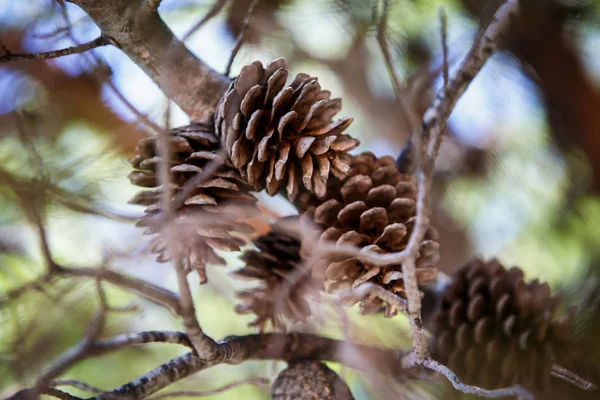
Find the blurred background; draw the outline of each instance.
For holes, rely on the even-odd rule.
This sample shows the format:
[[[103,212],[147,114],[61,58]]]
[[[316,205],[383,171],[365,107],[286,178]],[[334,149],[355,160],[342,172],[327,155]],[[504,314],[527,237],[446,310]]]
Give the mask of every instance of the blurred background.
[[[438,267],[449,275],[475,255],[499,258],[506,266],[519,265],[529,277],[547,281],[581,311],[580,326],[599,325],[597,279],[600,275],[600,58],[600,1],[532,0],[514,26],[514,32],[471,85],[451,117],[436,170],[434,226],[441,232],[441,260]],[[136,191],[127,178],[137,140],[151,133],[144,118],[161,126],[187,125],[188,117],[165,97],[155,84],[119,50],[110,46],[53,60],[0,64],[0,294],[39,276],[44,270],[34,217],[39,214],[45,218],[50,247],[58,264],[95,266],[107,261],[115,268],[175,290],[175,276],[169,265],[156,263],[146,248],[148,240],[133,223],[143,210],[126,202]],[[349,133],[362,141],[362,150],[397,155],[408,138],[408,129],[398,109],[391,83],[376,38],[372,3],[361,0],[260,0],[246,37],[246,42],[232,66],[232,75],[248,62],[286,57],[292,73],[305,72],[318,77],[322,87],[343,100],[342,114],[355,117]],[[31,383],[47,363],[78,340],[95,309],[94,282],[63,278],[14,301],[0,303],[0,395],[4,397]],[[406,94],[419,114],[424,112],[441,84],[440,11],[447,13],[450,69],[455,69],[479,31],[500,3],[494,0],[390,0],[387,35],[396,71],[406,84]],[[67,47],[96,38],[100,31],[77,6],[46,0],[0,0],[0,43],[15,53],[30,53]],[[79,363],[65,375],[105,389],[115,388],[185,351],[177,346],[158,344],[121,351]],[[194,289],[202,326],[214,338],[252,332],[246,325],[252,318],[234,313],[234,291],[246,286],[227,275],[241,264],[236,254],[225,254],[229,266],[209,269],[209,284]],[[220,13],[185,40],[189,49],[222,73],[248,10],[249,0],[226,0]],[[181,330],[180,323],[165,310],[106,284],[111,305],[133,306],[130,311],[111,316],[105,335],[153,329]],[[249,362],[236,366],[215,366],[168,389],[208,390],[247,376],[275,377],[284,364],[272,362]],[[363,317],[350,313],[353,338],[372,344],[408,348],[408,333],[403,318]],[[163,0],[159,13],[178,37],[183,37],[215,4],[209,0]],[[373,381],[350,370],[343,371],[357,399],[381,398],[397,392],[398,382]],[[402,383],[407,398],[441,398],[439,384]],[[301,329],[341,337],[339,324],[326,312]],[[245,385],[209,399],[268,398],[268,389]],[[260,197],[265,209],[273,215],[294,215],[295,209],[280,198]]]

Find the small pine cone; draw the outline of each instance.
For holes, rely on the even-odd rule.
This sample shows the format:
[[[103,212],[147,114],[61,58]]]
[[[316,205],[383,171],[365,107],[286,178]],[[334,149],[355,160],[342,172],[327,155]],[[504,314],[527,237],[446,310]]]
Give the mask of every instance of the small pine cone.
[[[513,268],[507,270],[496,260],[485,262],[476,258],[460,270],[447,290],[434,325],[433,332],[436,339],[433,354],[441,362],[446,364],[465,383],[491,389],[520,384],[535,393],[544,393],[541,398],[550,398],[551,380],[550,366],[554,363],[571,367],[569,347],[573,337],[574,326],[569,313],[558,317],[559,298],[551,295],[548,283],[540,283],[537,279],[525,284],[521,269]]]
[[[306,361],[292,362],[288,367],[280,373],[271,388],[271,395],[273,400],[353,400],[354,398],[347,384],[333,371],[327,367],[324,363],[317,361],[310,361]]]
[[[176,247],[175,252],[184,256],[185,266],[189,271],[197,270],[202,284],[206,282],[205,264],[224,264],[224,261],[214,250],[240,251],[240,247],[247,243],[244,238],[235,234],[249,234],[254,230],[247,224],[238,219],[257,214],[256,198],[248,192],[252,190],[231,164],[225,162],[210,176],[195,187],[176,210],[173,233],[177,235],[173,243]],[[170,180],[172,201],[180,194],[186,183],[202,172],[210,162],[218,157],[219,142],[211,128],[197,123],[187,126],[171,130],[167,139],[170,147]],[[162,160],[158,154],[158,136],[141,139],[138,143],[135,156],[129,160],[135,170],[128,175],[132,184],[150,189],[138,192],[128,203],[146,206],[145,214],[136,225],[147,228],[144,234],[153,234],[161,232],[160,216],[163,187],[159,184],[158,169]],[[153,239],[151,246],[153,253],[158,254],[157,261],[166,262],[172,257],[168,250],[168,239],[164,230]]]
[[[414,227],[415,215],[416,184],[413,176],[403,175],[397,170],[393,157],[387,156],[378,158],[368,151],[351,158],[351,169],[349,175],[342,180],[334,179],[323,198],[306,193],[299,198],[298,205],[303,215],[311,218],[324,229],[319,240],[360,247],[366,251],[384,253],[401,251],[405,248]],[[321,260],[313,267],[315,275],[327,281],[329,291],[353,288],[368,281],[378,284],[398,295],[405,297],[401,265],[377,266],[364,261],[359,253],[358,257],[334,256]],[[430,227],[420,248],[420,255],[417,261],[417,277],[420,284],[426,284],[436,277],[436,269],[430,267],[439,259],[437,237],[437,232]],[[360,312],[366,314],[377,312],[383,305],[387,316],[395,315],[398,311],[378,299],[369,296],[361,301]]]
[[[264,331],[269,320],[275,330],[281,331],[285,330],[284,318],[292,322],[304,321],[312,314],[307,298],[316,298],[322,287],[321,283],[312,278],[310,270],[306,269],[300,254],[300,240],[288,233],[278,230],[275,226],[272,231],[252,241],[259,250],[248,250],[244,252],[241,258],[247,264],[241,269],[233,273],[237,278],[260,280],[260,285],[255,288],[239,292],[237,296],[243,303],[236,305],[236,312],[243,314],[253,314],[257,317],[249,324]]]
[[[348,172],[347,152],[358,146],[359,141],[343,133],[353,120],[347,117],[334,121],[330,120],[341,108],[341,99],[330,99],[330,92],[321,89],[317,79],[303,73],[298,74],[290,84],[284,88],[288,75],[288,68],[284,59],[279,58],[264,66],[258,60],[243,67],[239,75],[232,83],[220,102],[215,117],[215,129],[223,144],[230,153],[230,158],[245,179],[258,191],[266,188],[269,195],[275,195],[284,184],[289,200],[294,201],[301,189],[301,183],[308,191],[324,195],[330,173],[341,178]]]

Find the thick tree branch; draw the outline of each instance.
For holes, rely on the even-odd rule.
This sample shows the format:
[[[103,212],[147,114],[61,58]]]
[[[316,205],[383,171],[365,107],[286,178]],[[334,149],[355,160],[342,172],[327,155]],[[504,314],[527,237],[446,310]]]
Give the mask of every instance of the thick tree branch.
[[[161,19],[157,12],[144,1],[124,1],[72,0],[71,2],[81,7],[94,21],[104,34],[114,39],[125,53],[153,79],[165,94],[177,104],[194,120],[201,122],[209,122],[220,98],[230,82],[228,78],[217,73],[187,49],[183,43],[175,37],[173,33]]]
[[[404,378],[417,377],[422,376],[423,370],[419,368],[408,369],[403,367],[401,361],[404,353],[394,350],[354,344],[310,334],[299,333],[279,334],[252,335],[227,338],[219,343],[227,357],[220,361],[201,360],[190,353],[172,360],[154,369],[132,381],[118,388],[95,397],[95,399],[108,399],[112,396],[125,396],[136,399],[144,398],[173,383],[197,372],[222,362],[232,364],[236,364],[249,360],[280,360],[289,361],[309,359],[339,362],[349,367],[369,372],[373,371]]]
[[[52,59],[78,53],[81,53],[97,47],[113,44],[109,38],[105,35],[100,35],[99,37],[89,42],[75,46],[62,49],[45,52],[26,54],[21,54],[11,53],[3,44],[0,47],[4,54],[0,55],[0,63],[26,61]]]

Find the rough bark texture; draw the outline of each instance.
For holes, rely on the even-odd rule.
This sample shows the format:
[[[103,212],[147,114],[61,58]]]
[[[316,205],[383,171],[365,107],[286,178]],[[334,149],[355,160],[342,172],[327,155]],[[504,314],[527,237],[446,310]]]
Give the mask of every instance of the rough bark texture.
[[[238,364],[248,360],[281,360],[290,362],[301,360],[319,360],[339,362],[351,368],[366,371],[383,373],[404,378],[415,378],[423,375],[423,368],[404,368],[401,361],[405,353],[393,350],[353,344],[310,334],[297,333],[281,334],[266,334],[229,337],[218,343],[224,358],[207,361],[194,357],[189,353],[163,364],[134,380],[120,387],[96,397],[95,399],[106,399],[116,395],[136,399],[144,398],[175,382],[219,363]]]
[[[345,382],[333,371],[321,362],[313,361],[301,361],[289,365],[289,367],[281,372],[273,384],[271,390],[271,395],[274,400],[355,400]]]
[[[94,21],[105,35],[115,40],[122,50],[156,82],[163,92],[184,110],[196,122],[210,122],[217,103],[230,82],[228,78],[215,72],[201,60],[190,52],[181,41],[176,38],[173,33],[161,19],[157,11],[150,8],[145,2],[137,0],[109,0],[100,2],[96,0],[73,0],[71,2],[81,7]]]

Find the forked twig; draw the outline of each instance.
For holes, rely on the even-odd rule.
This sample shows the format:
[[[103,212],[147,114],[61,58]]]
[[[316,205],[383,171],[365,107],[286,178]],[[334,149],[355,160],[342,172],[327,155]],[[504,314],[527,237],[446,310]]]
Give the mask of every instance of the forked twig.
[[[534,396],[521,386],[517,385],[510,387],[491,390],[484,389],[462,383],[455,374],[449,368],[430,358],[426,357],[421,364],[426,367],[443,375],[448,379],[455,389],[461,392],[487,398],[501,398],[514,396],[529,400],[535,400]]]
[[[3,45],[0,46],[0,51],[4,52],[0,56],[0,63],[15,62],[21,61],[44,60],[58,58],[68,55],[85,52],[91,49],[111,44],[114,44],[109,38],[104,35],[102,35],[97,38],[89,42],[66,48],[52,51],[26,54],[12,53]]]

